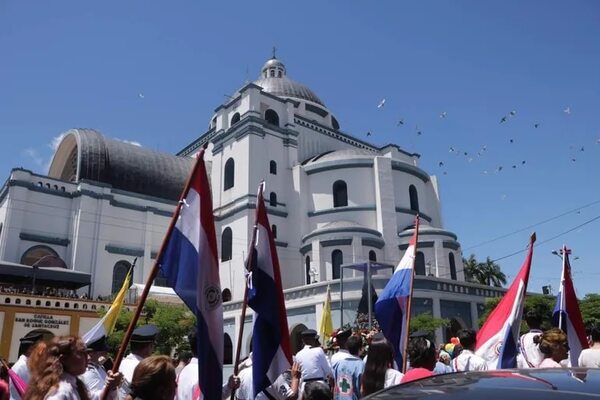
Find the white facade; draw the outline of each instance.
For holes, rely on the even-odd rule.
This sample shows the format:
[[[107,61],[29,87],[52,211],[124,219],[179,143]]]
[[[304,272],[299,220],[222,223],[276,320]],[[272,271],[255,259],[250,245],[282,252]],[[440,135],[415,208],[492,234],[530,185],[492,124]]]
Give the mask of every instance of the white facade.
[[[0,192],[0,260],[19,263],[33,246],[48,248],[65,261],[67,268],[92,274],[91,297],[106,296],[120,287],[122,268],[117,272],[117,265],[130,263],[137,256],[134,283],[144,283],[155,259],[181,189],[192,164],[191,158],[201,146],[207,145],[206,159],[210,173],[223,290],[229,289],[233,300],[225,308],[226,332],[234,338],[239,324],[239,302],[243,296],[245,277],[244,262],[253,227],[257,186],[264,179],[269,220],[277,232],[276,241],[288,306],[290,329],[301,324],[315,328],[327,282],[337,286],[338,265],[374,260],[395,265],[408,245],[417,211],[421,217],[417,274],[424,276],[422,282],[434,280],[439,287],[455,287],[454,291],[425,286],[414,294],[423,298],[422,309],[431,311],[434,316],[444,316],[444,301],[452,299],[462,301],[461,312],[468,315],[468,321],[460,324],[474,326],[483,298],[490,294],[474,288],[465,289],[461,250],[456,236],[443,228],[437,180],[418,167],[419,155],[410,153],[393,144],[379,148],[342,132],[333,114],[311,90],[287,78],[285,67],[278,59],[267,60],[258,80],[243,87],[226,103],[217,108],[206,132],[175,156],[162,154],[107,138],[94,131],[77,129],[67,132],[56,152],[48,176],[41,176],[22,169],[14,169]],[[360,275],[348,271],[349,293],[344,295],[349,308],[360,298]],[[382,288],[390,272],[383,272],[375,278],[377,290]]]

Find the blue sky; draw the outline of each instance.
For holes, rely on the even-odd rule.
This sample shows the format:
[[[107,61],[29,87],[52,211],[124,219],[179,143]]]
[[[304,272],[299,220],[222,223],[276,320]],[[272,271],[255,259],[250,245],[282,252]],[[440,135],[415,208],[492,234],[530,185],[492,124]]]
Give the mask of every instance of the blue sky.
[[[25,2],[0,1],[0,133],[3,145],[0,155],[0,169],[7,177],[10,169],[19,166],[46,173],[54,138],[72,127],[93,127],[108,136],[138,142],[147,147],[174,153],[205,131],[214,109],[247,80],[254,80],[275,45],[290,77],[311,87],[336,115],[344,131],[365,140],[369,130],[371,142],[381,145],[391,142],[421,154],[421,167],[439,178],[445,227],[457,233],[465,255],[499,258],[525,248],[531,228],[477,248],[472,246],[600,200],[600,72],[600,3],[593,1],[452,1],[384,1],[226,2],[82,1]],[[535,248],[530,290],[541,291],[542,284],[558,287],[561,263],[551,252],[566,242],[580,259],[572,261],[577,294],[596,292],[600,271],[598,258],[600,218]],[[540,243],[600,216],[600,202],[535,227]],[[522,253],[498,261],[510,278],[514,277],[526,254]],[[378,109],[377,104],[385,98],[385,107]]]

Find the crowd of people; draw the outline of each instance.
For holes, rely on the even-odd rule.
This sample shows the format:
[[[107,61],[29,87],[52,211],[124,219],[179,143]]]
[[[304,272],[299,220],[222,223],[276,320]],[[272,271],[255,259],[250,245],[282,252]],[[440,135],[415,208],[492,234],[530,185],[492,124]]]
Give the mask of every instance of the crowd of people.
[[[198,383],[198,360],[195,353],[198,338],[194,332],[188,338],[192,354],[182,355],[176,360],[166,356],[154,355],[157,328],[151,324],[135,329],[130,342],[130,353],[123,359],[118,372],[112,373],[105,336],[87,345],[81,338],[74,336],[60,336],[45,338],[40,334],[30,334],[21,339],[18,361],[12,366],[12,371],[28,384],[26,392],[21,396],[12,381],[8,395],[8,370],[0,366],[0,399],[55,400],[85,400],[105,398],[112,400],[197,400],[200,394]],[[400,373],[402,366],[397,365],[393,345],[380,333],[374,334],[366,344],[360,335],[349,330],[340,331],[336,336],[337,352],[328,356],[321,345],[316,331],[309,329],[302,333],[303,348],[294,356],[291,368],[283,373],[267,390],[268,394],[261,394],[256,398],[290,400],[356,400],[385,388],[440,374],[469,371],[485,371],[488,367],[485,360],[475,354],[476,332],[465,328],[449,343],[436,346],[431,335],[425,332],[414,332],[408,340],[406,370]],[[526,314],[529,332],[520,337],[519,368],[567,368],[569,350],[566,333],[557,328],[541,331],[539,317],[533,314]],[[222,400],[233,397],[239,400],[254,399],[252,380],[252,354],[239,364],[237,376],[230,376],[222,387]],[[579,360],[579,366],[600,368],[600,325],[589,328],[590,348],[582,351]]]
[[[79,296],[75,290],[65,289],[59,289],[52,287],[36,287],[35,294],[31,285],[0,285],[0,293],[9,294],[20,294],[40,296],[73,299],[89,299],[89,296],[85,293],[80,295]],[[97,300],[103,300],[100,295]]]

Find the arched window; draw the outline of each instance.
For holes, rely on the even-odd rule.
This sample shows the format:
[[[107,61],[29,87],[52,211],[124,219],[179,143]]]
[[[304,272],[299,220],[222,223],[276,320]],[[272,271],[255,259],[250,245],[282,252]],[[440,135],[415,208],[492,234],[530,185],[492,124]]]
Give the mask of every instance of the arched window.
[[[221,241],[221,261],[227,261],[232,259],[232,229],[228,227],[223,230]]]
[[[275,71],[276,70],[272,69],[270,71],[270,77],[275,77]]]
[[[426,275],[426,271],[424,254],[421,252],[417,252],[415,262],[415,274],[424,276]]]
[[[274,238],[276,239],[277,237],[277,227],[274,223],[271,227],[271,230]]]
[[[457,274],[455,262],[455,258],[453,253],[451,251],[449,254],[449,262],[451,279],[453,280],[457,280]]]
[[[232,126],[238,122],[240,121],[240,114],[236,112],[232,117],[230,125]]]
[[[232,341],[229,335],[230,334],[225,333],[224,336],[224,347],[223,360],[223,364],[228,365],[232,364],[233,362],[233,346]]]
[[[410,209],[414,211],[419,212],[419,206],[418,195],[416,187],[414,185],[410,185],[409,188],[410,205]]]
[[[225,191],[233,187],[234,185],[235,163],[233,158],[229,158],[226,163],[225,165],[224,174],[224,191]]]
[[[334,182],[332,192],[333,190],[333,202],[334,207],[342,207],[348,205],[347,190],[347,186],[345,181],[339,180]]]
[[[369,261],[374,262],[378,261],[377,260],[377,257],[375,252],[374,250],[370,250],[369,253]]]
[[[231,301],[232,297],[232,295],[230,289],[226,288],[222,291],[222,300],[223,302],[227,302]]]
[[[341,250],[336,249],[332,253],[332,279],[339,279],[340,277],[340,270],[341,270],[340,266],[342,265],[343,261],[343,254]]]
[[[113,269],[112,282],[112,286],[111,293],[114,294],[118,292],[121,288],[126,278],[128,272],[132,264],[124,260],[120,260],[114,265]]]
[[[46,256],[53,256],[58,257],[58,254],[51,248],[47,246],[39,245],[38,246],[34,246],[28,249],[22,256],[20,262],[22,264],[31,266],[33,265],[42,258]]]
[[[270,163],[270,174],[276,175],[277,173],[277,163],[273,160],[271,160]]]
[[[277,205],[277,196],[275,192],[271,192],[269,196],[269,205],[273,207],[276,207]]]
[[[312,283],[310,271],[311,270],[310,261],[310,256],[306,256],[305,259],[305,280],[306,284],[308,284]]]
[[[332,116],[331,117],[332,126],[335,130],[339,130],[340,128],[340,126],[336,118]]]
[[[279,126],[279,117],[277,113],[273,110],[272,109],[268,109],[265,113],[265,120],[269,123],[273,125]]]

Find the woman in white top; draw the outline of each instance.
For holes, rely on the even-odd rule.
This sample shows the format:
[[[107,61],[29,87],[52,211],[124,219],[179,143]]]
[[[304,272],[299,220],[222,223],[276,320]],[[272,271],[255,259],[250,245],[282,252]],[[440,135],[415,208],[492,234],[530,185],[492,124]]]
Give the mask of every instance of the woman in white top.
[[[31,374],[31,380],[24,398],[31,400],[89,400],[89,395],[84,383],[77,377],[86,371],[87,361],[86,344],[77,336],[61,336],[54,338],[48,342],[38,342],[34,348],[28,360],[28,364]]]
[[[534,343],[539,344],[539,349],[545,357],[538,366],[538,368],[562,368],[561,361],[567,359],[569,348],[566,334],[561,329],[553,328],[534,338]]]
[[[393,364],[393,347],[390,342],[385,339],[382,335],[376,334],[369,346],[364,371],[361,380],[361,395],[365,396],[387,387],[399,384],[404,374],[392,368]]]
[[[593,325],[590,330],[590,334],[592,343],[590,348],[582,350],[579,357],[578,362],[578,367],[600,368],[600,325]]]

